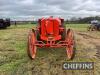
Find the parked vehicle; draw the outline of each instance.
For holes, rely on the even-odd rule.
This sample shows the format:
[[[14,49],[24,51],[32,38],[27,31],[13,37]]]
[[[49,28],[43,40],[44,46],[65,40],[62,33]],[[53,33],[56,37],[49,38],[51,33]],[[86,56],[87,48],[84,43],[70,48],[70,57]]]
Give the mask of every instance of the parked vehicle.
[[[10,19],[7,19],[3,20],[5,19],[0,19],[0,29],[4,29],[10,26],[11,24],[10,23]]]
[[[93,20],[92,22],[91,20],[91,25],[88,27],[88,31],[100,31],[100,22],[97,20]]]

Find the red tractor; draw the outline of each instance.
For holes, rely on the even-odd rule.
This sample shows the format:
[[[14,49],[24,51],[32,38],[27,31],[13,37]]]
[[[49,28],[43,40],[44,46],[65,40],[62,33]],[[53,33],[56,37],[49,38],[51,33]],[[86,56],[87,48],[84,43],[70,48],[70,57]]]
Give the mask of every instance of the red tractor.
[[[30,32],[28,36],[28,54],[31,59],[34,59],[36,55],[36,51],[37,47],[42,47],[40,48],[45,47],[64,47],[66,48],[66,52],[68,59],[72,59],[74,54],[74,34],[72,30],[70,29],[67,30],[64,26],[64,19],[58,18],[48,17],[50,18],[43,18],[39,19],[38,24],[38,25],[35,29],[33,28]]]

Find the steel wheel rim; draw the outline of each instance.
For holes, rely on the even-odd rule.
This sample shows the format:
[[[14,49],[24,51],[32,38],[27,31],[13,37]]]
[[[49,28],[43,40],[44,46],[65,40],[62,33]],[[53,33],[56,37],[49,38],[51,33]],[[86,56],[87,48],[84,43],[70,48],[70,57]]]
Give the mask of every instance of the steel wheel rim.
[[[36,55],[36,46],[34,45],[36,40],[35,37],[35,35],[32,31],[29,35],[29,41],[28,39],[29,49],[29,53],[31,58],[34,59]]]
[[[67,33],[67,38],[66,38],[68,45],[66,48],[67,52],[67,55],[68,59],[72,59],[74,52],[74,35],[72,30],[69,30]]]

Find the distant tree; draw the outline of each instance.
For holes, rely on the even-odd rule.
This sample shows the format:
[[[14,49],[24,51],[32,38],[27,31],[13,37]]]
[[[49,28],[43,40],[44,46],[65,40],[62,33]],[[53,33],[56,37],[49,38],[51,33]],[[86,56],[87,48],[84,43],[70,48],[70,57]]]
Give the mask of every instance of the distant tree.
[[[73,24],[78,23],[82,24],[86,23],[90,23],[92,19],[93,20],[97,20],[100,21],[100,17],[98,16],[94,16],[96,17],[83,17],[85,18],[78,17],[80,18],[73,17],[69,20],[66,20],[66,23],[75,23]]]

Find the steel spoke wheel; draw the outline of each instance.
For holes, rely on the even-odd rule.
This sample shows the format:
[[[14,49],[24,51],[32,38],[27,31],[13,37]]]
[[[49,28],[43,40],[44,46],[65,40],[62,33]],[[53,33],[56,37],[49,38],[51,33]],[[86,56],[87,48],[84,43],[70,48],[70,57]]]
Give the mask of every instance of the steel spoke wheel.
[[[72,30],[70,29],[68,29],[66,33],[66,40],[67,44],[66,51],[68,59],[72,59],[74,55],[74,49],[75,45],[74,38],[74,34]]]
[[[36,38],[35,31],[31,30],[33,31],[30,31],[28,38],[28,56],[32,59],[34,59],[36,55],[36,51],[37,47],[35,46]]]

